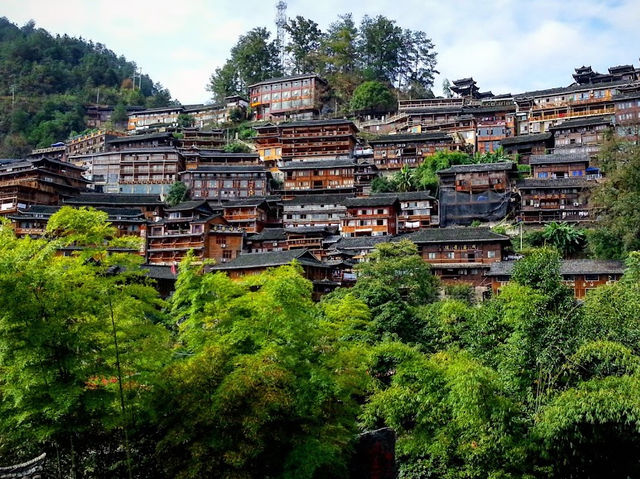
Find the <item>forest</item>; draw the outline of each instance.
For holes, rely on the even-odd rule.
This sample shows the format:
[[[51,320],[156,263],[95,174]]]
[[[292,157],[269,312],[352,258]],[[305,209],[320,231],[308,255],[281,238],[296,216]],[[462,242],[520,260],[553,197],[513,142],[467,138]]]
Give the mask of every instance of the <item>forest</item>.
[[[143,73],[134,88],[133,75],[137,68],[136,64],[115,53],[102,44],[62,35],[53,36],[45,30],[37,27],[33,20],[20,28],[3,16],[0,20],[0,157],[20,157],[28,153],[35,147],[47,147],[85,130],[85,105],[95,103],[114,105],[121,116],[126,116],[126,106],[160,107],[169,105],[172,100],[170,93],[158,83],[154,82]]]

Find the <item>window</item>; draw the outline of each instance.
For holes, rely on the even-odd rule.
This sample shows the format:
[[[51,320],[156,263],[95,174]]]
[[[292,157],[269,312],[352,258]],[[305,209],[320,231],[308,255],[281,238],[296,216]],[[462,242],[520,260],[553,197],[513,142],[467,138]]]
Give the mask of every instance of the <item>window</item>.
[[[216,244],[220,245],[222,244],[226,244],[226,237],[221,235],[216,237]]]
[[[548,172],[538,172],[538,178],[547,178],[548,176]]]
[[[453,252],[447,252],[446,254],[446,258],[449,259],[455,259],[455,252],[451,251]]]
[[[437,255],[435,252],[429,252],[428,255],[428,259],[433,260],[435,260]]]
[[[583,171],[577,170],[579,171],[573,171],[571,172],[572,176],[583,176]]]
[[[487,257],[490,258],[495,258],[496,256],[496,251],[492,250],[488,251],[487,252]]]
[[[599,281],[600,278],[599,275],[595,274],[586,274],[585,277],[585,281],[589,281],[591,282],[595,281]]]
[[[233,251],[229,249],[225,249],[222,253],[222,257],[225,259],[231,259],[233,255]]]

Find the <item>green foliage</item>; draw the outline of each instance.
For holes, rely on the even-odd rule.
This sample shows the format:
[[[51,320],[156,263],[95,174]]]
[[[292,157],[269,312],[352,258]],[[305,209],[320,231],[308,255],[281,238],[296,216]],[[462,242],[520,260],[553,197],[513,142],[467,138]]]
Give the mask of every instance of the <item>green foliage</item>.
[[[360,366],[354,346],[343,342],[340,338],[348,330],[361,328],[357,323],[367,323],[368,315],[365,306],[348,295],[344,300],[325,305],[323,319],[315,313],[311,298],[312,284],[302,277],[297,266],[285,266],[235,284],[222,273],[202,277],[196,267],[187,263],[181,266],[178,289],[173,301],[185,318],[180,327],[180,337],[192,355],[174,363],[166,372],[167,381],[159,398],[158,409],[165,412],[160,424],[164,438],[159,447],[159,454],[170,477],[298,477],[339,476],[345,473],[347,454],[355,432],[355,415],[358,410],[354,395],[361,393],[368,383],[363,362]],[[342,313],[358,312],[359,319],[345,318]]]
[[[550,222],[544,229],[542,233],[545,243],[555,248],[565,257],[570,257],[581,251],[585,246],[586,240],[586,236],[584,232],[565,222],[558,223],[556,222]]]
[[[75,475],[96,467],[102,477],[126,475],[127,466],[136,467],[125,456],[132,448],[126,437],[136,438],[141,425],[149,420],[147,404],[150,390],[157,380],[156,373],[168,358],[169,349],[168,336],[163,327],[154,324],[153,319],[158,317],[161,304],[154,289],[147,285],[138,267],[140,256],[117,253],[107,254],[107,249],[114,245],[109,228],[101,221],[103,213],[63,208],[51,218],[51,239],[16,239],[6,225],[0,226],[0,371],[0,392],[3,398],[0,408],[0,431],[2,455],[10,462],[17,452],[56,451],[63,459],[64,467]],[[74,245],[93,245],[90,257],[84,254],[65,256],[56,255],[59,248],[68,246],[72,238]]]
[[[195,119],[192,115],[184,114],[183,115],[182,113],[178,115],[177,122],[179,127],[184,128],[189,128],[194,126],[195,124]]]
[[[598,222],[593,233],[589,234],[589,239],[591,251],[595,256],[603,258],[623,258],[625,254],[631,251],[640,249],[640,212],[637,205],[640,200],[640,180],[638,173],[640,166],[640,146],[613,136],[602,148],[599,157],[599,161],[602,171],[607,177],[606,181],[600,183],[593,193],[593,202],[598,211]]]
[[[114,122],[126,120],[122,116],[122,108],[129,105],[166,106],[171,100],[170,94],[158,84],[154,84],[147,75],[142,75],[141,89],[133,91],[130,79],[137,66],[108,49],[102,44],[66,36],[54,36],[30,23],[21,29],[5,18],[0,18],[0,95],[2,104],[0,108],[0,156],[22,156],[32,147],[47,147],[53,143],[67,139],[72,132],[82,131],[86,128],[84,105],[95,102],[99,91],[100,102],[119,106]],[[15,91],[15,103],[10,99]]]
[[[417,252],[417,247],[409,241],[404,240],[396,243],[382,243],[377,245],[367,261],[357,266],[358,281],[353,289],[354,293],[368,305],[372,314],[372,327],[376,334],[381,337],[390,334],[409,342],[418,341],[422,333],[422,325],[414,313],[415,308],[435,300],[437,295],[438,279],[431,273],[429,265],[424,262]]]
[[[447,297],[451,299],[458,300],[471,304],[474,300],[475,293],[473,288],[471,285],[463,284],[458,284],[454,285],[446,285],[444,290]]]
[[[222,68],[217,68],[211,77],[207,88],[213,95],[215,101],[223,101],[226,96],[245,93],[249,85],[271,78],[282,75],[282,70],[278,53],[278,46],[276,40],[270,40],[270,33],[264,26],[253,29],[241,36],[230,52],[230,57]]]
[[[298,15],[297,17],[288,21],[285,26],[285,30],[289,36],[289,43],[285,46],[285,50],[292,58],[293,65],[291,73],[295,74],[316,73],[319,60],[318,53],[323,35],[316,22]]]
[[[363,113],[384,113],[392,111],[396,109],[396,99],[393,93],[389,87],[378,81],[366,81],[356,88],[351,98],[350,107],[352,111]]]
[[[231,142],[226,145],[225,144],[224,150],[225,152],[234,153],[247,153],[251,152],[251,149],[246,143],[242,142],[234,141],[236,142]]]
[[[439,181],[436,172],[454,165],[464,164],[468,164],[472,163],[472,159],[467,153],[456,151],[438,151],[433,155],[427,156],[417,169],[415,174],[420,188],[426,190],[436,191],[438,187]]]
[[[184,183],[178,181],[173,183],[167,195],[166,202],[171,206],[175,206],[180,203],[184,201],[187,197],[188,192],[187,187]]]

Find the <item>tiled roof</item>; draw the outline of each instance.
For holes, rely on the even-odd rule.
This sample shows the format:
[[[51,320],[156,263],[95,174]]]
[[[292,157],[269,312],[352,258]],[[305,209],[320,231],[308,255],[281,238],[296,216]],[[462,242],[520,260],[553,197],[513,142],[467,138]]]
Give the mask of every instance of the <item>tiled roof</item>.
[[[379,206],[383,206],[392,205],[398,202],[398,199],[396,195],[378,195],[374,196],[355,198],[350,198],[345,200],[344,204],[347,208],[362,207]]]
[[[168,132],[163,132],[161,133],[155,133],[139,135],[133,135],[121,137],[118,137],[107,140],[107,143],[112,144],[128,143],[135,141],[141,141],[159,139],[167,139],[172,138],[172,134]]]
[[[515,170],[515,163],[508,161],[504,162],[492,163],[466,164],[467,165],[455,165],[448,168],[437,171],[437,174],[450,174],[472,172],[504,171]]]
[[[519,189],[540,188],[564,188],[587,187],[592,187],[597,185],[597,182],[583,178],[575,178],[572,177],[568,178],[542,179],[526,179],[516,184]]]
[[[176,205],[172,207],[165,208],[165,212],[175,212],[192,210],[202,206],[209,206],[206,200],[194,200],[192,201],[185,201]]]
[[[324,81],[318,74],[309,73],[311,74],[305,74],[289,76],[279,77],[265,80],[261,82],[255,83],[248,86],[250,88],[264,84],[268,84],[278,82],[296,80],[300,79],[313,78],[318,78]]]
[[[320,126],[343,125],[352,125],[354,129],[358,130],[353,121],[345,119],[329,119],[325,120],[308,120],[280,123],[277,127],[284,128],[288,128],[308,126]]]
[[[424,229],[404,235],[399,239],[408,239],[418,244],[423,243],[432,243],[470,241],[487,242],[493,241],[504,242],[510,241],[508,236],[496,233],[487,228],[481,227],[452,227],[448,228],[432,228]]]
[[[560,273],[564,275],[589,274],[623,274],[625,267],[623,261],[611,260],[575,259],[573,260],[562,260],[560,266]],[[517,261],[504,261],[492,263],[490,269],[486,274],[489,276],[511,276],[515,265]]]
[[[452,140],[452,138],[449,134],[442,132],[436,132],[432,133],[403,134],[386,135],[380,136],[369,141],[370,144],[385,143],[395,143],[402,142],[406,143],[424,141],[447,140]]]
[[[356,167],[356,162],[351,159],[332,159],[328,160],[308,161],[292,161],[278,168],[281,170],[289,170],[312,169],[332,168],[347,167]]]
[[[529,143],[534,143],[548,140],[552,138],[553,134],[549,132],[544,133],[525,135],[519,135],[505,138],[500,141],[503,146],[509,145]]]
[[[248,206],[246,207],[254,206],[258,206],[268,201],[263,197],[257,197],[253,197],[241,199],[235,199],[227,201],[220,203],[215,203],[209,202],[210,206],[217,208],[226,208],[239,207]]]
[[[315,205],[319,204],[326,205],[330,204],[343,205],[346,199],[353,196],[349,194],[330,194],[324,195],[312,194],[310,195],[305,195],[297,196],[290,200],[283,201],[283,206],[285,207],[289,206],[308,205]]]
[[[589,155],[585,153],[552,153],[554,154],[540,155],[531,155],[529,162],[530,165],[553,164],[559,164],[581,162],[590,162]]]
[[[321,262],[306,249],[293,249],[295,250],[265,252],[259,253],[249,253],[241,254],[231,261],[227,263],[216,264],[212,269],[217,270],[225,270],[251,268],[275,267],[291,263],[294,259],[310,263],[316,263],[321,267]]]
[[[601,116],[595,116],[591,117],[570,119],[563,122],[557,125],[554,125],[549,128],[551,130],[558,130],[588,126],[601,125],[603,124],[612,125],[613,115],[603,115]]]
[[[163,204],[159,196],[160,195],[140,194],[115,194],[93,193],[85,193],[72,198],[65,200],[65,204],[76,205],[107,205],[118,204],[127,205],[158,206]]]
[[[286,240],[286,236],[284,228],[264,228],[261,232],[253,234],[246,237],[247,241],[267,241]]]
[[[332,248],[341,250],[354,249],[358,250],[365,249],[369,249],[380,243],[391,242],[395,238],[392,236],[363,236],[361,237],[343,237],[334,244]]]
[[[265,167],[258,165],[199,165],[197,168],[179,172],[179,174],[183,174],[195,172],[204,172],[227,173],[241,173],[262,172],[266,173]]]
[[[169,266],[159,265],[145,264],[141,266],[142,269],[147,271],[147,276],[153,279],[164,279],[175,280],[178,275],[171,273],[171,267]]]

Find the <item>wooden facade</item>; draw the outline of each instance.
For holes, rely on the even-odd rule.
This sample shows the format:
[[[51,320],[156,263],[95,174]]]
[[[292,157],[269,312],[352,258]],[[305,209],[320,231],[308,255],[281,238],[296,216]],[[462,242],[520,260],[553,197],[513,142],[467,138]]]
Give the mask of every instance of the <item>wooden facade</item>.
[[[347,198],[351,196],[350,194],[324,194],[320,195],[302,195],[283,202],[283,224],[285,227],[332,226],[339,227],[342,219],[346,213],[346,207],[344,203]]]
[[[506,256],[506,252],[510,245],[509,237],[495,233],[488,228],[475,227],[471,228],[453,228],[425,229],[411,234],[406,237],[415,243],[424,261],[430,264],[434,273],[446,284],[465,283],[477,287],[487,286],[485,274],[493,263],[500,261]]]
[[[398,231],[399,202],[397,197],[392,195],[380,195],[360,198],[350,198],[345,200],[346,212],[345,217],[341,220],[340,232],[341,236],[349,237],[366,236],[380,236],[395,235]]]
[[[307,192],[311,193],[332,192],[353,192],[355,188],[355,172],[357,165],[352,159],[335,159],[334,160],[314,161],[294,161],[280,167],[280,171],[284,172],[284,190],[285,194],[291,192]]]
[[[426,156],[433,154],[438,151],[451,151],[455,150],[459,147],[454,140],[449,134],[441,132],[433,133],[387,135],[368,141],[373,148],[373,162],[378,170],[392,172],[399,170],[404,166],[414,168],[420,165]]]
[[[544,132],[546,133],[513,136],[505,138],[501,141],[501,145],[506,153],[510,155],[518,155],[519,163],[528,164],[529,157],[532,155],[542,155],[548,153],[553,147],[553,134],[549,132]]]
[[[564,284],[571,288],[576,299],[584,299],[588,292],[600,286],[620,280],[624,272],[624,265],[623,261],[580,259],[576,260],[562,260],[560,267],[560,273]],[[506,261],[492,264],[487,276],[491,283],[491,288],[494,295],[498,294],[504,285],[508,283],[512,274],[515,261]]]
[[[172,184],[178,180],[178,173],[184,170],[184,158],[178,150],[170,148],[152,148],[148,149],[134,149],[121,152],[119,179],[119,192],[135,194],[155,194],[166,195],[169,191]]]
[[[145,218],[150,221],[159,220],[163,214],[165,205],[159,195],[119,194],[109,194],[92,192],[78,195],[64,201],[65,204],[76,207],[92,207],[98,209],[106,209],[115,208],[134,209],[142,211]]]
[[[270,206],[264,198],[256,197],[252,198],[239,200],[233,200],[226,202],[214,206],[214,208],[221,208],[223,212],[223,216],[228,223],[234,226],[242,229],[247,233],[257,233],[261,231],[269,221],[269,216],[272,212]]]
[[[247,165],[230,165],[218,166],[202,165],[197,168],[181,172],[178,177],[187,186],[191,199],[224,200],[229,200],[247,198],[253,196],[266,196],[269,191],[269,175],[263,166]]]
[[[303,74],[294,76],[271,79],[258,83],[249,86],[250,105],[253,110],[254,120],[280,121],[291,120],[307,120],[318,117],[323,107],[328,86],[325,80],[314,74]]]
[[[233,260],[242,250],[244,231],[231,225],[220,215],[212,214],[213,210],[203,201],[193,201],[180,204],[175,207],[166,209],[163,220],[149,225],[147,256],[147,263],[157,265],[177,265],[191,249],[198,260],[213,259],[218,263],[222,263]]]
[[[30,205],[54,205],[59,204],[65,199],[77,195],[86,190],[88,182],[82,175],[83,169],[70,163],[45,158],[25,160],[12,160],[0,162],[0,215],[5,215],[17,212],[21,208],[25,208]]]
[[[194,169],[200,166],[244,165],[260,165],[260,159],[257,153],[229,153],[222,151],[184,151],[183,155],[185,159],[185,166],[187,170]]]
[[[66,142],[65,158],[78,155],[83,155],[107,151],[110,145],[110,141],[123,137],[125,134],[121,132],[113,131],[107,131],[97,130],[81,135],[75,137]]]
[[[546,155],[538,155],[530,157],[530,162],[532,177],[536,179],[549,179],[577,177],[587,177],[589,166],[589,156],[583,153],[569,154],[571,153],[555,153]]]
[[[612,115],[598,116],[574,119],[565,121],[557,125],[550,127],[550,131],[554,133],[554,152],[583,153],[593,156],[599,151],[600,145],[604,142],[606,135],[612,128]]]
[[[518,183],[517,187],[521,195],[520,214],[523,223],[545,223],[553,221],[580,222],[594,221],[594,219],[589,202],[591,188],[597,185],[595,181],[584,178],[569,178],[547,179],[526,179]]]

